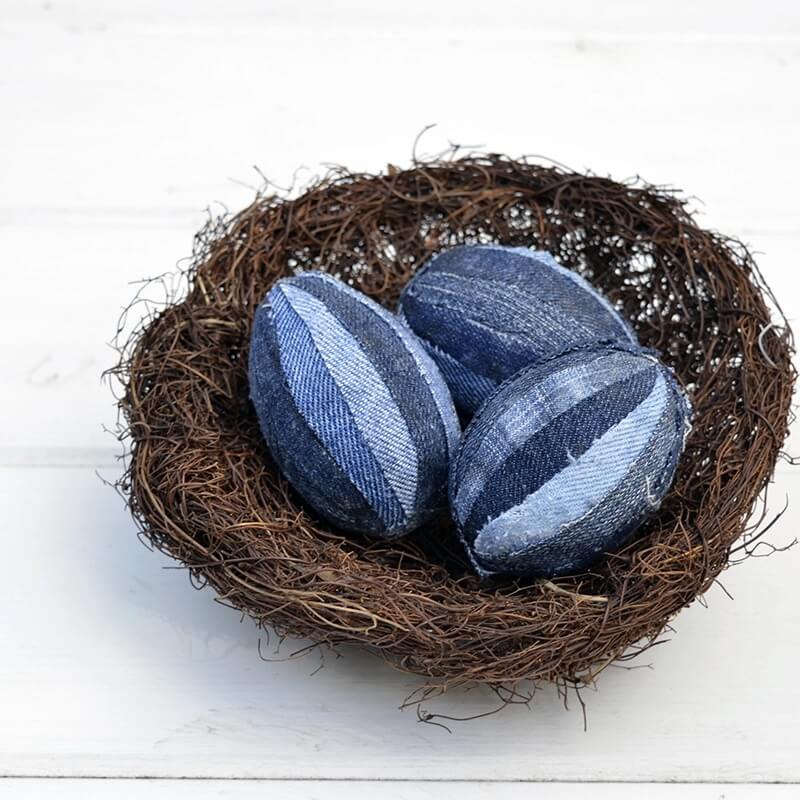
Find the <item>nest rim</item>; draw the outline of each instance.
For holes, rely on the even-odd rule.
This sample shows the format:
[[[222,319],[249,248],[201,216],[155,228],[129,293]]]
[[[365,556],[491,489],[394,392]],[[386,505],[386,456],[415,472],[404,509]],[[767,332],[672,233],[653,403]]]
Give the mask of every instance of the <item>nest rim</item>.
[[[470,683],[513,686],[522,681],[588,684],[609,664],[630,659],[656,642],[673,615],[705,592],[733,559],[734,545],[743,535],[758,536],[751,517],[764,496],[788,430],[795,377],[792,332],[747,248],[737,240],[698,227],[680,194],[636,179],[622,183],[556,165],[492,154],[451,155],[374,175],[335,169],[297,194],[265,193],[236,215],[211,220],[195,239],[194,257],[179,273],[186,290],[149,315],[120,343],[120,361],[112,371],[121,387],[119,436],[128,458],[118,485],[145,539],[189,568],[195,580],[213,587],[221,601],[248,614],[261,626],[326,645],[356,644],[439,687]],[[633,326],[645,346],[657,349],[693,397],[693,426],[672,488],[658,513],[631,543],[585,573],[552,580],[482,583],[473,575],[446,513],[403,540],[374,540],[333,531],[306,508],[271,463],[248,398],[246,358],[254,310],[274,280],[308,268],[333,272],[392,309],[406,280],[434,253],[452,244],[487,241],[544,248],[599,287]]]

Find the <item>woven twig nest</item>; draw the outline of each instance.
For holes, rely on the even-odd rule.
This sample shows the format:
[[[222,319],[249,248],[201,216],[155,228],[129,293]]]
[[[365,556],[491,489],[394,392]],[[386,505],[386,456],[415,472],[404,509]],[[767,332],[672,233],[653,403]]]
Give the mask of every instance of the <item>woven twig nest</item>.
[[[635,182],[624,183],[497,155],[414,163],[411,169],[372,176],[336,170],[295,199],[265,195],[237,215],[210,225],[198,236],[185,296],[157,312],[130,337],[119,367],[130,466],[120,484],[146,537],[214,588],[221,599],[277,631],[327,644],[357,643],[440,686],[469,682],[511,685],[523,679],[586,683],[604,666],[652,643],[677,611],[703,593],[730,561],[732,545],[741,537],[769,480],[786,435],[794,377],[790,332],[771,323],[767,291],[747,250],[737,242],[698,227],[674,192]],[[658,513],[627,548],[609,555],[589,573],[554,581],[482,586],[469,570],[446,513],[410,538],[378,541],[333,531],[305,507],[272,464],[248,398],[247,351],[254,310],[274,280],[302,269],[322,269],[340,276],[391,308],[405,282],[432,253],[455,244],[492,241],[547,250],[598,286],[628,316],[644,345],[659,349],[691,394],[696,414],[675,484]]]

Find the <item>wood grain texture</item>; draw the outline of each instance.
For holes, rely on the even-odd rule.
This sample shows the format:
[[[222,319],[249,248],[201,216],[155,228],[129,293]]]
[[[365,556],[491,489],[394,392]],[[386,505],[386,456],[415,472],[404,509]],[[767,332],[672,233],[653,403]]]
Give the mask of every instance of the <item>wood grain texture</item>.
[[[204,592],[192,592],[186,574],[141,545],[119,498],[93,474],[114,478],[117,448],[102,426],[114,425],[114,405],[98,374],[115,360],[107,342],[139,279],[167,272],[189,252],[206,207],[236,209],[249,201],[261,180],[252,163],[282,185],[321,172],[325,161],[371,170],[408,162],[414,137],[428,123],[439,122],[419,143],[419,153],[439,152],[452,140],[515,155],[534,152],[620,178],[637,173],[701,197],[704,222],[750,242],[791,321],[800,318],[797,269],[800,112],[800,5],[790,3],[704,2],[655,5],[626,0],[569,3],[451,0],[439,3],[305,2],[142,2],[129,7],[94,0],[6,1],[0,19],[0,239],[6,300],[0,322],[0,502],[4,523],[0,621],[4,635],[0,690],[0,776],[74,776],[74,780],[22,780],[0,783],[2,797],[137,796],[249,797],[269,790],[281,797],[328,797],[523,796],[531,787],[509,783],[442,784],[437,781],[800,781],[796,731],[800,614],[795,597],[798,551],[748,563],[722,575],[734,602],[718,587],[676,619],[674,640],[641,659],[654,669],[608,670],[587,701],[588,733],[574,698],[567,713],[552,690],[543,687],[532,706],[456,727],[452,736],[396,708],[418,683],[357,651],[266,664],[257,657],[258,631]],[[795,786],[638,786],[592,784],[592,796],[726,798],[798,796]],[[493,709],[492,695],[457,691],[427,708],[461,717]],[[798,474],[783,464],[770,494],[774,512],[800,487]],[[80,780],[79,776],[265,778],[265,782]],[[792,504],[769,538],[786,544],[799,526],[800,511]],[[542,784],[534,790],[543,798],[584,797],[587,786]],[[262,654],[272,659],[276,643],[262,637]],[[280,660],[303,643],[283,643]]]

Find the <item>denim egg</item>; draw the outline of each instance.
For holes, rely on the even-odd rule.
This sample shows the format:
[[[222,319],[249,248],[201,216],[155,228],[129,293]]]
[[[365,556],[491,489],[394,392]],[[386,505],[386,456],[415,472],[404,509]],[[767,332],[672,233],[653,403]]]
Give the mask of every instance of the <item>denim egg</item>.
[[[557,264],[549,253],[525,248],[489,245],[485,246],[460,246],[433,256],[408,284],[401,295],[398,312],[415,333],[422,338],[450,387],[456,407],[471,415],[497,386],[522,368],[578,346],[617,341],[636,343],[635,335],[609,302],[579,275]]]
[[[276,282],[256,312],[249,356],[250,393],[267,445],[283,474],[312,508],[340,528],[386,537],[403,535],[419,525],[443,504],[450,456],[456,449],[461,431],[450,394],[440,372],[416,337],[392,314],[361,293],[326,274],[308,272]]]
[[[690,404],[671,371],[647,351],[622,344],[578,349],[523,370],[501,385],[479,410],[464,433],[462,445],[451,466],[449,491],[452,511],[459,533],[479,576],[501,573],[531,576],[556,576],[587,568],[604,553],[623,545],[643,520],[657,507],[672,482],[688,428]]]

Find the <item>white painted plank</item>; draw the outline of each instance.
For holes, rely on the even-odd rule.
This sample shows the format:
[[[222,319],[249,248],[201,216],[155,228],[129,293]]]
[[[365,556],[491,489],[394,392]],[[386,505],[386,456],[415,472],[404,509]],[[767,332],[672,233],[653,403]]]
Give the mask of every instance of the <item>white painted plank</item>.
[[[435,4],[420,0],[376,4],[366,0],[331,0],[325,3],[306,0],[233,0],[225,4],[223,13],[215,0],[174,0],[167,4],[154,0],[143,0],[127,7],[96,0],[66,0],[38,3],[27,0],[4,0],[5,20],[93,26],[127,23],[154,25],[170,22],[193,25],[253,22],[337,31],[344,29],[366,31],[379,35],[403,35],[414,37],[451,34],[455,31],[524,33],[541,38],[564,32],[674,38],[695,36],[718,37],[785,37],[800,32],[800,13],[794,4],[778,2],[755,4],[746,0],[679,0],[668,5],[643,4],[635,0],[607,0],[599,13],[595,0],[574,0],[566,7],[540,0],[497,0],[490,6],[481,0],[438,0]]]
[[[413,11],[389,14],[407,19],[408,35],[389,36],[380,12],[326,10],[325,3],[249,17],[239,14],[221,24],[208,9],[196,24],[154,12],[133,24],[101,3],[86,6],[75,21],[58,5],[24,17],[33,21],[0,23],[0,71],[12,77],[0,83],[0,107],[10,110],[2,129],[0,221],[48,225],[52,217],[84,210],[96,216],[98,228],[112,215],[185,216],[215,200],[239,208],[252,194],[238,182],[257,183],[252,163],[283,185],[302,164],[313,173],[324,160],[372,170],[408,160],[413,139],[426,123],[440,123],[422,142],[420,153],[442,150],[449,139],[514,154],[538,151],[575,166],[623,177],[639,172],[652,181],[679,185],[708,203],[708,223],[733,231],[798,229],[793,193],[800,171],[791,155],[800,135],[800,52],[794,39],[767,40],[757,34],[747,39],[679,40],[610,39],[578,33],[580,13],[564,17],[519,3],[505,34],[482,22],[484,16],[442,12],[442,28],[433,34]],[[798,35],[796,4],[778,4],[789,11],[767,14],[776,35]],[[728,13],[715,3],[721,31],[741,17],[735,28],[745,30],[759,13]],[[565,36],[539,37],[538,13],[562,20]],[[631,18],[646,19],[643,6]],[[693,9],[674,19],[693,19]],[[703,25],[714,30],[710,11]],[[444,21],[454,16],[453,31]]]
[[[175,270],[177,261],[191,252],[193,230],[151,224],[145,226],[121,222],[99,226],[86,219],[79,222],[65,220],[48,226],[47,244],[42,250],[31,245],[36,229],[28,225],[0,229],[0,241],[5,263],[15,265],[4,273],[7,296],[20,299],[6,305],[0,319],[0,360],[4,364],[0,379],[3,414],[0,418],[0,463],[29,464],[32,458],[23,451],[32,445],[49,453],[44,463],[71,464],[76,459],[63,448],[78,450],[81,464],[92,451],[101,463],[108,464],[117,448],[104,427],[114,427],[116,417],[110,387],[101,381],[101,373],[115,364],[118,357],[110,345],[123,309],[141,289],[140,279]],[[163,287],[142,290],[142,299],[164,300]],[[143,305],[132,310],[131,321],[133,325],[145,312]],[[203,217],[199,213],[192,223],[199,226]],[[33,463],[42,463],[41,452]]]
[[[461,800],[529,800],[533,793],[537,800],[584,800],[589,793],[594,800],[640,800],[645,790],[649,800],[786,800],[798,797],[800,790],[793,785],[660,784],[643,787],[639,784],[582,784],[463,782],[318,781],[188,780],[116,780],[12,779],[0,782],[0,793],[9,800],[94,799],[134,800],[140,797],[201,800],[227,800],[272,797],[289,800],[372,800],[376,797],[386,800],[421,800],[456,796]]]
[[[3,257],[17,268],[5,273],[5,289],[10,297],[28,298],[36,291],[35,307],[25,302],[8,303],[0,317],[0,393],[4,414],[0,416],[0,464],[109,465],[118,451],[116,443],[103,429],[114,426],[116,415],[109,386],[100,381],[100,372],[115,363],[116,355],[107,344],[114,332],[122,308],[140,288],[131,281],[173,270],[177,261],[189,253],[194,227],[202,223],[201,213],[184,225],[160,225],[120,221],[99,227],[86,218],[51,223],[45,249],[30,247],[35,228],[24,224],[0,229]],[[800,322],[800,296],[796,264],[800,233],[791,236],[763,235],[750,237],[762,268],[792,323]],[[162,300],[165,294],[156,285],[144,293],[153,300]],[[30,277],[47,274],[46,286]],[[130,322],[138,320],[143,308],[132,311]]]
[[[551,689],[542,689],[531,706],[454,727],[454,734],[417,722],[413,712],[396,710],[418,680],[393,671],[374,658],[349,648],[339,660],[328,655],[320,672],[317,654],[298,661],[261,662],[257,654],[258,631],[234,612],[213,602],[211,591],[193,592],[184,571],[164,569],[171,562],[141,546],[118,497],[88,469],[8,469],[0,471],[0,500],[6,533],[3,542],[4,577],[0,585],[0,625],[3,631],[3,668],[0,672],[0,775],[303,778],[370,779],[761,781],[800,781],[796,731],[800,692],[795,672],[800,650],[796,580],[800,550],[743,564],[723,576],[734,603],[716,588],[708,594],[709,609],[695,605],[678,616],[674,639],[640,660],[654,669],[610,670],[601,676],[598,692],[586,692],[588,733],[574,699],[567,713]],[[461,717],[495,708],[488,691],[457,692],[425,705],[429,710]],[[774,542],[790,538],[800,522],[800,507],[795,504],[771,534]],[[773,489],[776,499],[797,491],[798,477],[780,475]],[[288,656],[297,644],[285,643],[279,655]],[[272,655],[274,642],[262,649]]]

